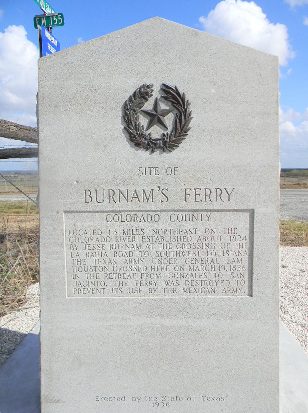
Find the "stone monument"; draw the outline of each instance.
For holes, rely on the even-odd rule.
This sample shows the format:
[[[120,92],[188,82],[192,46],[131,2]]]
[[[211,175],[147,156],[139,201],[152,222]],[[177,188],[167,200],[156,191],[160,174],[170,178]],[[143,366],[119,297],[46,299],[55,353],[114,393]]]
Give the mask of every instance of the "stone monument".
[[[40,195],[41,221],[41,323],[42,413],[139,413],[159,412],[182,413],[278,413],[278,214],[279,192],[278,101],[278,63],[276,57],[158,18],[154,18],[103,37],[87,42],[40,60],[39,69]]]

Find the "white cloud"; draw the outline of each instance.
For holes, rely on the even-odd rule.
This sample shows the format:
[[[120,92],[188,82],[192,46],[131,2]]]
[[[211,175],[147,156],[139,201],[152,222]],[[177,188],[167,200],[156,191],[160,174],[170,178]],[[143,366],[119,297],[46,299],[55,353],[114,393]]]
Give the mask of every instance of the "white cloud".
[[[280,110],[280,127],[281,149],[281,159],[283,167],[299,167],[308,168],[308,107],[303,113],[297,112],[291,108],[284,110]]]
[[[22,26],[13,26],[6,27],[5,31],[0,33],[0,118],[15,121],[23,124],[36,125],[36,103],[37,81],[37,64],[39,53],[37,48],[27,37],[26,29]]]
[[[240,44],[258,49],[265,52],[278,56],[281,65],[287,65],[289,59],[291,59],[294,55],[288,39],[288,28],[283,24],[270,22],[263,10],[256,3],[239,0],[224,0],[219,2],[213,10],[211,10],[207,17],[203,16],[199,19],[207,32],[218,35]]]
[[[308,17],[304,17],[303,22],[304,25],[307,26],[308,26]]]
[[[300,113],[295,111],[293,108],[289,108],[285,110],[282,110],[281,108],[279,109],[280,123],[291,121],[292,122],[300,120],[301,116],[301,114]]]
[[[77,39],[77,43],[79,44],[84,42],[84,39],[82,37],[78,37]]]
[[[286,0],[284,1],[292,7],[307,5],[308,4],[308,0]]]

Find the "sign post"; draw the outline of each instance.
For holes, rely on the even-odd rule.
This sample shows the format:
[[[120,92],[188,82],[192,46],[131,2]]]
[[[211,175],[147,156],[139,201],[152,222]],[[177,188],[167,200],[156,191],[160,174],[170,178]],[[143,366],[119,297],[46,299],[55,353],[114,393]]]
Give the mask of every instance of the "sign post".
[[[56,52],[60,51],[60,43],[52,34],[52,26],[64,26],[64,17],[62,13],[57,13],[52,7],[46,0],[34,0],[44,13],[44,15],[38,15],[34,17],[34,26],[38,31],[39,43],[40,57],[47,56]]]
[[[60,42],[50,33],[46,27],[42,26],[39,30],[41,34],[41,57],[44,57],[54,53],[60,51]]]
[[[38,41],[39,45],[40,59],[42,56],[42,40],[41,31],[41,27],[38,27]]]

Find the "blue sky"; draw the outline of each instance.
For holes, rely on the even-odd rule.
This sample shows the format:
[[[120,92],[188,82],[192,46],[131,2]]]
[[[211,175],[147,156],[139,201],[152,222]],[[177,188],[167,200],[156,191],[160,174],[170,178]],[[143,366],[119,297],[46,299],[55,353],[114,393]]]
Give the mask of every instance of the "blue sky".
[[[50,0],[49,2],[55,10],[64,14],[65,26],[54,29],[54,34],[61,43],[61,49],[71,47],[81,41],[86,41],[154,16],[160,16],[188,26],[213,33],[237,42],[279,55],[281,64],[280,69],[280,96],[281,162],[283,167],[308,167],[308,55],[307,51],[308,37],[308,0],[258,0],[254,2],[238,0],[211,1],[207,0],[120,0],[106,1],[92,0],[87,2],[79,0]],[[36,63],[37,31],[33,26],[33,16],[42,13],[34,0],[0,0],[0,118],[8,119],[31,125],[35,124]],[[0,161],[0,169],[18,167],[25,164]],[[32,167],[33,163],[28,160],[24,167]],[[25,74],[22,78],[17,74],[21,71]],[[5,142],[0,139],[0,146]]]

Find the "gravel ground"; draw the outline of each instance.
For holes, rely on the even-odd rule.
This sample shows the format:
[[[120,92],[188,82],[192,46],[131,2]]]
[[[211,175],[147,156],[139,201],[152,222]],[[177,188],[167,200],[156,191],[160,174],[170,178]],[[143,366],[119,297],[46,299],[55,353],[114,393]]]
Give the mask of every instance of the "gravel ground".
[[[17,346],[22,340],[32,329],[39,319],[39,284],[37,283],[30,286],[27,291],[26,302],[19,310],[13,312],[1,318],[0,319],[0,365],[9,357]]]
[[[289,330],[297,339],[305,350],[308,352],[308,247],[281,247],[280,250],[281,257],[280,258],[280,317]]]
[[[280,247],[281,258],[280,267],[280,317],[289,330],[297,339],[305,350],[308,352],[308,247]],[[10,356],[16,347],[39,320],[39,284],[37,283],[30,286],[27,292],[27,301],[19,310],[0,318],[0,365]]]

